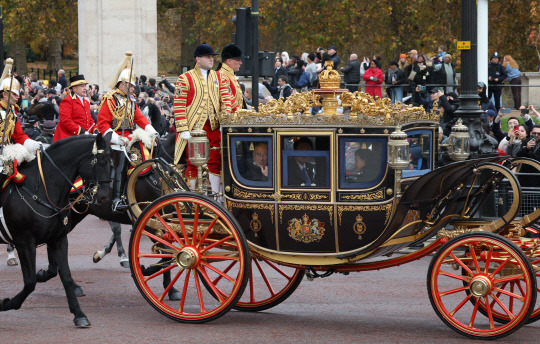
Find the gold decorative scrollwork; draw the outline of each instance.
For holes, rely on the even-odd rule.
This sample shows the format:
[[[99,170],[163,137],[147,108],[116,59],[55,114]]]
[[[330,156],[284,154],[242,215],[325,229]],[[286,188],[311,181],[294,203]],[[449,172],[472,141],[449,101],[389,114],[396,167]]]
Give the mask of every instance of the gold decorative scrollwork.
[[[331,205],[312,205],[292,204],[288,204],[284,205],[279,205],[279,220],[281,225],[283,221],[283,211],[292,211],[290,210],[299,211],[328,211],[330,220],[330,225],[334,224],[333,223],[333,216],[334,207]]]
[[[274,220],[275,208],[274,204],[264,203],[248,203],[238,202],[227,200],[226,204],[229,211],[232,212],[234,208],[239,209],[249,209],[264,210],[268,210],[270,211],[272,224],[274,224]]]
[[[341,195],[341,199],[347,200],[351,200],[366,201],[380,200],[384,199],[384,189],[381,189],[371,193],[349,194]]]
[[[480,227],[476,227],[472,228],[463,226],[455,226],[453,230],[450,230],[442,229],[437,232],[437,237],[440,238],[446,238],[451,239],[456,237],[462,234],[473,232],[485,232],[485,230],[484,229]]]
[[[338,206],[338,214],[339,226],[342,222],[342,212],[378,212],[385,211],[385,223],[387,222],[390,216],[392,209],[392,202],[387,204],[375,205],[365,205],[343,206]]]
[[[248,199],[271,199],[273,195],[262,193],[256,192],[252,192],[241,190],[233,186],[233,196],[237,198]]]

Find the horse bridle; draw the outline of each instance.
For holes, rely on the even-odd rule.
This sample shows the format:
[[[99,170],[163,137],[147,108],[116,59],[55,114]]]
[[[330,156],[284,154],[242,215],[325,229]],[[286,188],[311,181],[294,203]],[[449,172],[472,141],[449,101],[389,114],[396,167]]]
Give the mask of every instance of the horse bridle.
[[[109,184],[111,179],[92,179],[88,181],[89,188],[83,192],[78,189],[73,183],[56,164],[45,150],[40,149],[36,153],[40,175],[49,203],[61,211],[70,208],[76,212],[74,205],[82,199],[87,191],[92,197],[96,195],[100,185],[105,183]],[[68,201],[68,205],[64,207],[60,207],[54,204],[50,199],[46,183],[43,172],[41,160],[41,154],[43,154],[51,164],[60,174],[69,185],[76,191],[78,195],[74,202]],[[90,163],[93,167],[93,171],[92,175],[96,175],[95,171],[97,162],[97,155],[106,152],[102,149],[98,149],[95,141],[92,150],[93,158]]]

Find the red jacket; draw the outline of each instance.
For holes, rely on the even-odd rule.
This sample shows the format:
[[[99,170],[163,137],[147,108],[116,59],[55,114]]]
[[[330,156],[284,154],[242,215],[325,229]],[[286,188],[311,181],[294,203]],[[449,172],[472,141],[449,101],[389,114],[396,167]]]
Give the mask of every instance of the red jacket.
[[[53,142],[55,142],[61,139],[73,136],[79,135],[82,133],[89,131],[93,132],[96,128],[95,123],[91,115],[89,101],[83,98],[84,106],[78,98],[76,94],[72,94],[65,97],[60,104],[59,109],[59,122],[54,135]]]
[[[384,76],[380,68],[369,68],[364,72],[363,78],[366,82],[366,86],[365,88],[367,93],[374,97],[377,96],[382,98],[382,90],[380,85],[384,82]],[[376,77],[377,81],[370,80],[370,77]],[[378,86],[372,86],[376,84]]]
[[[15,123],[12,133],[6,133],[5,141],[10,142],[12,141],[19,144],[24,145],[24,142],[29,138],[24,132],[20,123],[18,119],[18,111],[19,107],[17,105],[13,105],[12,108],[14,113],[15,119],[14,117]],[[7,105],[3,100],[0,104],[2,112],[7,111]],[[3,131],[4,125],[3,120],[1,124]],[[0,131],[0,138],[2,134]]]
[[[116,109],[116,100],[111,96],[115,93],[120,92],[125,98],[125,95],[118,90],[116,89],[109,92],[104,96],[103,101],[98,114],[97,122],[98,130],[103,134],[109,129],[111,128],[113,120],[113,115],[111,109]],[[144,129],[149,124],[150,124],[146,117],[142,114],[135,102],[135,109],[133,118],[129,119],[129,122],[137,124],[140,128]],[[124,131],[124,136],[127,137],[132,134],[130,130]],[[115,131],[118,135],[122,136],[122,129]]]

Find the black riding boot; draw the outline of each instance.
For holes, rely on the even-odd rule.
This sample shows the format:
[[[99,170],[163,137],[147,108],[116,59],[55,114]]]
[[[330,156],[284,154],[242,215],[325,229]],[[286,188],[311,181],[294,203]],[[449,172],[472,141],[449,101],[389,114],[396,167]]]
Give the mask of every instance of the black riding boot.
[[[112,157],[114,165],[111,178],[113,183],[112,188],[112,210],[115,211],[121,212],[128,208],[127,204],[123,202],[122,196],[122,192],[124,187],[125,181],[125,176],[126,158],[122,151],[112,150]]]

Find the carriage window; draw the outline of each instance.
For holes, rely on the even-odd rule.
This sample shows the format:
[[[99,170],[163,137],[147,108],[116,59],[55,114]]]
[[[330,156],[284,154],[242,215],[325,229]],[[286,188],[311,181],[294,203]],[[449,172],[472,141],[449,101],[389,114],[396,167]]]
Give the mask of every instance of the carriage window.
[[[432,131],[426,130],[415,130],[407,132],[409,143],[409,164],[408,168],[403,170],[403,178],[422,175],[432,170],[432,153],[431,149],[432,145]]]
[[[231,159],[235,177],[244,185],[258,187],[272,187],[272,137],[255,136],[257,137],[231,137],[232,156]]]
[[[329,137],[321,136],[313,137],[282,137],[282,171],[283,187],[306,188],[329,188],[330,184],[330,157],[329,153],[330,147],[330,141]]]
[[[340,155],[340,188],[368,188],[376,185],[383,179],[386,169],[386,151],[387,143],[385,138],[359,138],[341,137],[339,141]]]

